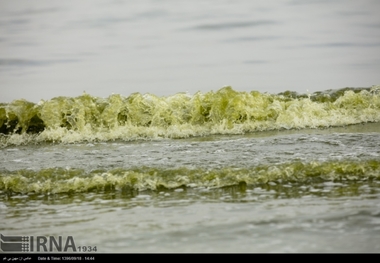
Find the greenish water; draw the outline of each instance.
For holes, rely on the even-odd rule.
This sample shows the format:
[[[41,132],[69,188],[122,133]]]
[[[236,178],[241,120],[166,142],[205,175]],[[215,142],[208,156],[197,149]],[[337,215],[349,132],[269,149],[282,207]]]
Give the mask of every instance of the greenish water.
[[[77,98],[60,98],[38,104],[19,101],[3,105],[3,132],[1,136],[0,163],[0,232],[4,235],[53,236],[74,236],[77,246],[96,246],[99,252],[377,252],[380,248],[380,152],[379,94],[377,88],[328,92],[306,96],[289,93],[281,95],[269,95],[252,92],[243,94],[227,88],[215,93],[199,94],[193,97],[181,94],[166,98],[135,95],[126,98],[116,95],[104,100],[85,95]],[[44,120],[42,112],[51,109],[50,116],[59,116],[56,123]],[[133,116],[138,113],[149,121],[133,123]],[[135,105],[130,100],[137,97],[145,100]],[[106,115],[116,122],[106,127]],[[82,103],[85,97],[92,102],[88,105]],[[121,104],[114,104],[112,98],[118,98]],[[111,115],[107,115],[107,109],[114,111]],[[174,99],[185,99],[177,104]],[[78,125],[68,122],[75,119]],[[155,123],[165,113],[166,117]],[[175,110],[167,111],[180,104]]]
[[[380,66],[379,0],[352,1],[218,1],[183,2],[173,5],[173,1],[42,1],[19,0],[0,2],[0,237],[12,235],[43,237],[73,236],[77,246],[96,246],[99,252],[378,252],[380,220],[379,194],[380,100],[378,70]],[[344,87],[367,87],[324,90]]]

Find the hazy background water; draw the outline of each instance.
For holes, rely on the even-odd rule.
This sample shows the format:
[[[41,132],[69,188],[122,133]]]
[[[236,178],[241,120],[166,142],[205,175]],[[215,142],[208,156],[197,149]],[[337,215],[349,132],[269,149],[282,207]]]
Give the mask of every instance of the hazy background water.
[[[22,98],[36,102],[56,96],[79,96],[85,91],[95,96],[108,97],[112,92],[127,95],[134,92],[151,93],[163,96],[181,92],[190,92],[216,90],[225,85],[230,85],[237,90],[256,90],[275,93],[291,89],[302,93],[333,88],[369,86],[379,84],[380,52],[380,2],[376,0],[352,1],[296,0],[269,2],[240,0],[236,1],[184,1],[162,0],[122,1],[27,1],[0,1],[0,102],[7,102]]]

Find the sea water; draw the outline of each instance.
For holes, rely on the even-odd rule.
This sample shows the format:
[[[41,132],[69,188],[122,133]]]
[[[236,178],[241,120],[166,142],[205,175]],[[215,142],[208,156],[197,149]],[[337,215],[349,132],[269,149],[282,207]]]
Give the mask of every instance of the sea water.
[[[101,252],[378,252],[380,247],[380,94],[378,72],[380,60],[378,1],[282,1],[276,4],[247,1],[145,1],[106,1],[70,2],[34,1],[0,2],[0,232],[3,236],[58,237],[73,237],[78,251],[84,247]]]
[[[104,252],[375,252],[379,249],[380,217],[380,125],[380,105],[379,88],[375,86],[367,89],[349,89],[305,95],[290,93],[272,95],[255,92],[237,92],[228,86],[216,92],[193,95],[179,94],[167,97],[136,94],[126,97],[112,94],[107,100],[86,94],[78,97],[60,97],[37,104],[21,100],[2,105],[1,166],[0,187],[2,224],[0,231],[10,235],[75,235],[77,244],[95,247]]]
[[[32,1],[15,1],[0,2],[0,102],[9,102],[16,99],[24,98],[35,103],[42,99],[46,100],[59,96],[77,97],[85,91],[93,96],[106,97],[113,93],[127,96],[135,92],[154,94],[158,96],[170,96],[179,92],[194,94],[199,91],[204,93],[230,85],[236,90],[278,93],[288,90],[304,93],[347,87],[368,87],[379,84],[378,69],[380,65],[380,19],[378,15],[380,4],[377,0],[350,1],[298,0],[285,0],[274,2],[254,2],[246,0],[230,1],[197,0],[190,2],[166,0],[112,1],[97,0],[93,1]]]

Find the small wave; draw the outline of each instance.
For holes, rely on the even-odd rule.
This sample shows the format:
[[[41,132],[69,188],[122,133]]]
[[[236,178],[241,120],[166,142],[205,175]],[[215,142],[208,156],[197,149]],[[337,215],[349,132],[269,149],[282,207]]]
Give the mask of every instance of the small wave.
[[[354,161],[346,160],[344,161],[314,162],[293,162],[274,165],[264,165],[248,168],[234,168],[212,169],[199,168],[195,169],[183,168],[172,169],[160,168],[148,168],[125,169],[121,168],[110,170],[96,170],[89,172],[79,169],[69,169],[57,168],[45,169],[37,171],[23,170],[12,172],[0,172],[0,191],[8,193],[39,193],[50,194],[101,191],[112,191],[135,190],[141,191],[148,190],[170,189],[182,187],[198,187],[217,188],[242,184],[250,185],[269,184],[278,183],[283,184],[291,182],[309,184],[315,182],[367,181],[380,179],[380,160]]]

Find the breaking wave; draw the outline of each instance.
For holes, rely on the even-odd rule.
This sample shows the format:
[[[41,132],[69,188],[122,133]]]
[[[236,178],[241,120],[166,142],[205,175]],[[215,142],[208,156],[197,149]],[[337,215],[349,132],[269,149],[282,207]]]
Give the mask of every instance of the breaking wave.
[[[380,121],[380,85],[370,88],[348,88],[339,90],[319,92],[308,95],[302,95],[289,91],[274,95],[256,91],[248,92],[238,92],[229,87],[225,87],[215,92],[199,93],[192,95],[180,93],[167,97],[160,97],[150,94],[135,93],[127,97],[115,93],[107,98],[94,97],[88,94],[77,97],[58,97],[35,104],[22,99],[0,104],[0,146],[47,142],[66,143],[73,143],[83,141],[99,141],[122,140],[129,141],[143,139],[174,138],[181,138],[219,134],[242,134],[251,132],[284,129],[318,128],[322,127],[341,126],[360,123]]]

